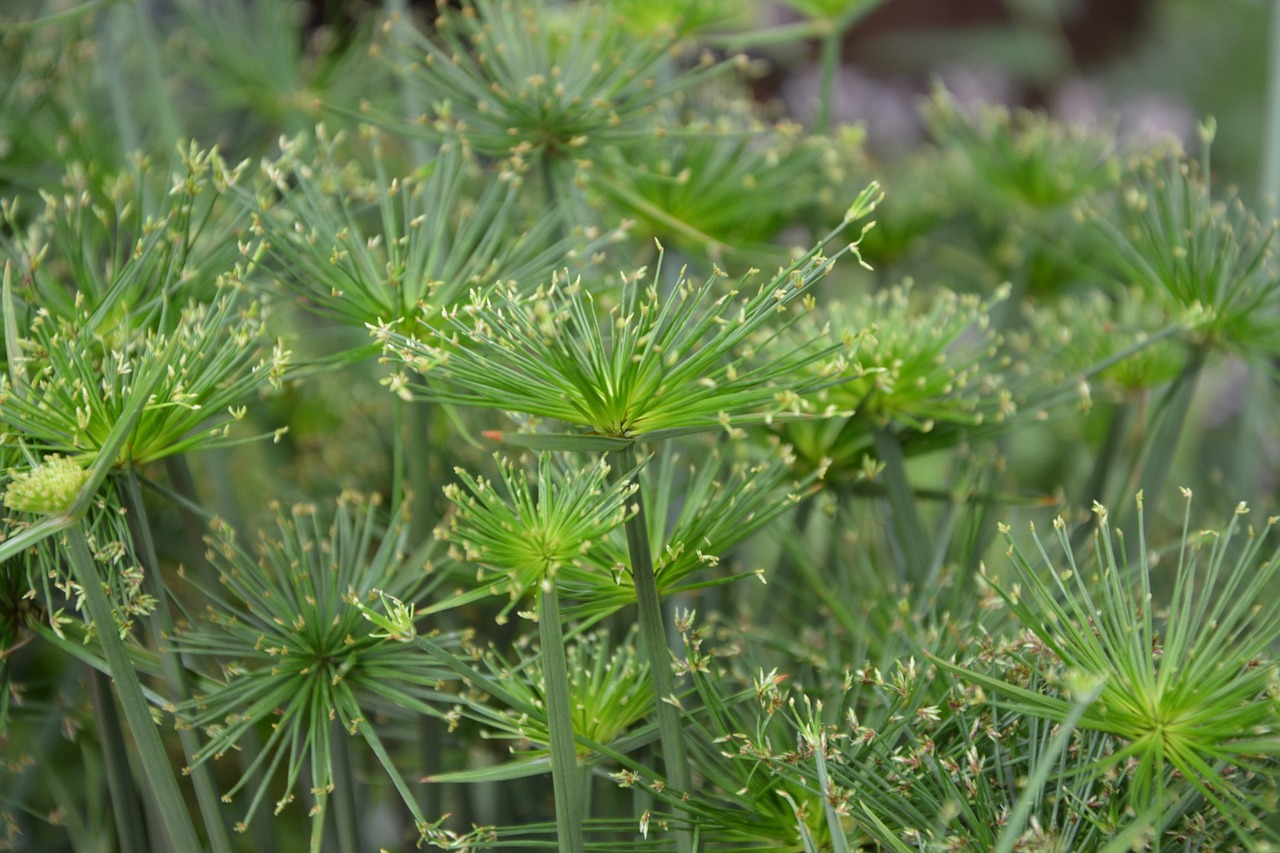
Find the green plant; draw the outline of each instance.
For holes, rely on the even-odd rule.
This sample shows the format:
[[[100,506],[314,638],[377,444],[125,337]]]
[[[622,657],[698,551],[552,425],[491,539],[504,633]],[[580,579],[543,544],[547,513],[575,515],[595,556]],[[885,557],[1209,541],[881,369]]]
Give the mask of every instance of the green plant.
[[[1032,111],[978,106],[936,90],[921,114],[928,141],[905,152],[877,152],[881,127],[833,126],[845,48],[876,1],[792,2],[791,23],[765,23],[763,3],[463,0],[427,18],[405,4],[23,0],[0,14],[0,749],[0,849],[265,853],[496,849],[598,851],[1262,851],[1279,843],[1276,556],[1268,551],[1277,471],[1275,224],[1210,180],[1207,121],[1195,159]],[[819,84],[813,121],[767,94],[810,55]],[[1014,3],[1019,49],[1031,64],[1056,17]],[[1187,482],[1200,497],[1178,514],[1163,509],[1167,482]],[[1023,540],[1010,530],[1053,523],[1053,536]],[[1224,530],[1196,531],[1237,505]]]

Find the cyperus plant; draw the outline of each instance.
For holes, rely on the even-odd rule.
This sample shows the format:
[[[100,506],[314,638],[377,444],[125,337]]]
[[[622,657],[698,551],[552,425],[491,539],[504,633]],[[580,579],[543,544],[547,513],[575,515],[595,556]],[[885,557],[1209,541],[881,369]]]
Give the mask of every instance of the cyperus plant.
[[[584,786],[578,772],[568,668],[558,586],[561,570],[582,570],[587,552],[628,517],[628,502],[637,487],[622,478],[607,484],[609,468],[602,458],[597,464],[575,472],[562,472],[549,452],[538,456],[536,488],[524,472],[511,463],[498,459],[506,495],[498,494],[489,482],[458,471],[468,491],[451,484],[445,492],[458,510],[437,532],[438,537],[462,547],[455,558],[481,566],[476,582],[494,592],[507,591],[513,605],[530,592],[536,593],[545,704],[560,850],[584,851],[583,818]],[[502,580],[488,580],[486,571],[498,571]]]
[[[342,843],[350,849],[358,829],[358,805],[351,778],[355,767],[346,739],[359,734],[396,787],[421,834],[429,825],[370,717],[391,712],[444,716],[440,683],[450,677],[447,671],[427,665],[408,643],[418,629],[412,608],[441,578],[432,572],[428,548],[408,549],[404,518],[394,516],[385,527],[378,514],[379,500],[349,493],[341,496],[327,532],[314,505],[299,505],[277,515],[277,534],[261,536],[255,555],[244,550],[226,525],[217,525],[209,537],[209,553],[224,591],[203,590],[217,605],[175,639],[181,653],[215,661],[221,675],[179,710],[183,724],[204,732],[206,742],[192,760],[197,764],[216,759],[235,749],[263,720],[273,719],[272,733],[222,799],[227,803],[241,789],[252,788],[250,802],[235,828],[245,832],[280,767],[284,765],[285,793],[274,805],[278,815],[292,799],[296,781],[306,768],[312,801],[310,850],[322,849],[325,818],[332,802]],[[365,617],[381,602],[400,620],[394,624]],[[441,636],[436,641],[448,647],[455,639]]]
[[[799,369],[827,358],[837,366],[857,339],[850,333],[837,343],[806,342],[765,362],[754,357],[797,317],[785,318],[789,306],[798,302],[811,311],[816,304],[809,292],[844,253],[856,254],[857,242],[845,244],[829,258],[816,248],[743,299],[735,289],[717,296],[718,276],[697,287],[686,280],[664,297],[655,284],[642,293],[636,276],[624,277],[620,302],[601,321],[593,297],[579,282],[556,282],[527,296],[509,287],[493,295],[476,292],[470,304],[447,313],[448,326],[425,340],[405,335],[387,323],[370,329],[391,358],[402,360],[427,381],[419,390],[429,399],[555,418],[591,432],[560,436],[527,435],[513,439],[527,444],[611,452],[615,478],[631,472],[630,451],[637,441],[651,442],[686,434],[723,429],[734,437],[743,436],[742,424],[810,414],[812,408],[800,394],[822,385],[822,377],[795,388]],[[642,642],[653,679],[668,782],[677,793],[690,788],[642,494],[626,526],[631,574],[636,591]],[[869,215],[880,198],[874,183],[857,197],[841,227]],[[389,380],[392,388],[406,388],[411,378],[403,370]]]
[[[715,0],[463,0],[453,3],[8,0],[0,14],[0,850],[279,852],[438,848],[699,851],[1260,851],[1277,845],[1276,566],[1253,515],[1272,512],[1278,463],[1276,231],[1239,166],[1247,114],[1223,101],[1223,149],[1212,171],[1177,150],[1134,142],[1129,108],[1112,128],[938,93],[918,121],[891,80],[861,74],[879,0],[791,0],[785,4]],[[961,55],[979,39],[984,66],[1058,110],[1105,75],[1118,104],[1135,94],[1099,65],[1081,82],[1063,60],[1096,4],[1010,3],[1016,26],[883,41],[894,64]],[[1253,509],[1215,537],[1155,506],[1170,478],[1192,483],[1208,516],[1246,497]],[[1197,21],[1193,67],[1235,69],[1186,2],[1161,27]],[[876,232],[848,230],[880,197],[869,187],[838,230],[815,240],[873,177],[891,192]],[[1146,503],[1093,538],[1089,509],[1141,489]],[[993,522],[1045,524],[1060,513],[1057,541],[1029,546]],[[1239,202],[1210,182],[1240,182]],[[858,108],[866,125],[835,126]]]
[[[1157,848],[1177,817],[1205,800],[1242,842],[1277,837],[1275,829],[1258,821],[1260,802],[1273,796],[1280,771],[1274,759],[1280,748],[1280,717],[1274,697],[1276,673],[1266,656],[1280,635],[1280,605],[1268,589],[1280,566],[1280,552],[1263,553],[1275,517],[1258,530],[1244,522],[1249,510],[1242,503],[1223,530],[1199,533],[1191,528],[1191,492],[1183,489],[1186,504],[1181,542],[1169,557],[1175,561],[1172,579],[1161,578],[1159,553],[1147,547],[1141,493],[1137,497],[1138,540],[1135,547],[1109,525],[1107,508],[1095,504],[1098,526],[1089,563],[1078,562],[1060,517],[1053,523],[1061,554],[1052,556],[1033,531],[1034,554],[1026,555],[1005,525],[1002,529],[1017,581],[992,584],[1016,618],[1052,653],[1042,663],[1028,662],[1044,689],[1037,690],[936,659],[938,664],[1002,696],[1012,711],[1061,723],[1072,715],[1080,728],[1115,737],[1120,743],[1097,767],[1076,771],[1095,773],[1123,767],[1127,778],[1126,801],[1137,819],[1124,834],[1135,843],[1147,833]],[[1093,693],[1097,699],[1077,715],[1062,687]],[[1158,589],[1173,584],[1165,604]]]

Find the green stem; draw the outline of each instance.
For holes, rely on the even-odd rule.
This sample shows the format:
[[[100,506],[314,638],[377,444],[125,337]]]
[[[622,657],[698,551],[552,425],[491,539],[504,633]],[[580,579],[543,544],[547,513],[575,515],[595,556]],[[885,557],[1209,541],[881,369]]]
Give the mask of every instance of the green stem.
[[[1135,472],[1135,486],[1143,491],[1145,512],[1150,517],[1157,517],[1157,511],[1177,450],[1200,372],[1204,362],[1204,352],[1197,350],[1191,356],[1179,375],[1166,390],[1153,415],[1154,425],[1147,435],[1140,452],[1141,468]],[[1125,517],[1126,527],[1136,509],[1131,508]]]
[[[150,12],[144,0],[130,4],[135,20],[136,45],[141,48],[147,85],[150,91],[142,95],[148,107],[154,111],[157,129],[160,135],[155,149],[172,156],[182,137],[174,102],[169,93],[166,84],[168,76],[164,71],[156,36],[149,18]]]
[[[406,407],[406,402],[396,396],[392,398],[392,416],[393,424],[391,506],[392,515],[398,512],[404,499],[407,466],[405,460],[406,433],[408,429]]]
[[[1269,414],[1275,402],[1272,392],[1269,368],[1264,371],[1255,362],[1246,362],[1244,366],[1246,391],[1235,429],[1236,435],[1232,457],[1232,482],[1236,489],[1236,497],[1256,506],[1264,496],[1259,481],[1263,471],[1258,464],[1257,450],[1260,437],[1268,435]]]
[[[147,835],[134,780],[128,765],[127,747],[118,712],[111,694],[109,678],[94,670],[89,670],[90,693],[108,784],[108,791],[121,850],[147,850]]]
[[[122,153],[127,155],[140,149],[140,140],[136,124],[130,112],[127,91],[131,88],[128,84],[129,76],[121,66],[117,34],[121,28],[117,27],[113,30],[110,26],[111,21],[122,22],[129,9],[118,9],[98,18],[98,42],[100,46],[103,68],[103,76],[106,84],[108,98],[112,111],[116,131]]]
[[[836,74],[840,65],[844,31],[832,20],[823,33],[820,44],[821,48],[820,58],[821,64],[821,85],[817,116],[814,129],[817,134],[825,134],[829,131],[831,122],[831,112]]]
[[[638,479],[634,499],[638,510],[626,521],[625,528],[637,601],[640,647],[648,663],[655,698],[659,732],[667,784],[678,795],[686,795],[691,791],[689,767],[678,710],[671,661],[671,653],[667,645],[660,597],[650,547],[643,492]],[[625,477],[634,466],[629,465],[630,453],[624,450],[610,452],[611,480]],[[678,832],[677,841],[681,853],[687,853],[693,848],[688,832]]]
[[[1262,172],[1262,199],[1274,209],[1280,201],[1280,0],[1273,0],[1272,4],[1268,62],[1268,71],[1266,97]]]
[[[552,241],[559,241],[564,240],[567,232],[566,223],[566,211],[563,206],[563,201],[556,183],[553,159],[546,149],[538,152],[540,177],[547,197],[545,201],[548,214],[557,220],[558,224],[551,236]]]
[[[583,809],[580,793],[567,665],[558,596],[554,581],[549,579],[539,594],[539,630],[550,747],[559,850],[580,853],[584,850]]]
[[[411,542],[416,545],[430,535],[432,516],[428,509],[431,490],[430,403],[418,401],[403,401],[398,398],[394,401],[393,489],[392,494],[393,507],[398,507],[406,493],[411,497],[408,520]],[[419,776],[424,777],[436,775],[443,771],[442,757],[445,753],[445,723],[438,718],[424,715],[418,720],[417,747]],[[459,796],[454,803],[445,803],[446,791],[435,785],[422,785],[417,788],[417,804],[423,813],[450,812],[456,814],[463,810],[465,798]],[[453,618],[451,613],[441,614],[440,628],[447,631]]]
[[[413,401],[406,404],[404,421],[407,437],[405,452],[406,473],[409,490],[414,499],[409,520],[410,539],[415,545],[430,536],[434,519],[431,510],[429,497],[436,491],[432,489],[430,428],[431,404],[423,401]]]
[[[911,583],[925,576],[933,557],[933,550],[918,512],[914,495],[906,472],[905,459],[900,442],[888,427],[876,426],[871,430],[878,459],[885,465],[883,473],[893,529],[905,564],[904,579]]]
[[[156,646],[168,695],[184,701],[191,698],[191,692],[180,657],[165,648],[175,632],[166,589],[161,579],[158,560],[135,469],[131,468],[119,481],[127,512],[127,521],[136,552],[143,562],[146,590],[157,602],[149,621],[156,635]],[[199,808],[212,850],[216,853],[231,853],[232,846],[208,763],[194,763],[199,746],[194,732],[180,726],[179,736],[195,790]]]
[[[590,816],[592,810],[593,790],[593,769],[588,765],[579,766],[578,775],[578,793],[580,805],[579,813],[584,821]]]
[[[330,725],[330,752],[334,776],[336,783],[330,796],[335,822],[338,850],[344,853],[359,853],[358,815],[359,811],[355,800],[356,780],[348,744],[349,736],[342,726],[336,722]]]
[[[203,540],[204,524],[193,508],[198,502],[195,482],[185,455],[179,454],[165,458],[165,471],[172,490],[181,500],[171,503],[178,511],[187,545],[187,553],[185,557],[189,571],[193,570],[197,580],[209,588],[213,588],[217,582],[216,573],[206,558]]]
[[[402,77],[399,87],[401,109],[404,117],[411,125],[427,112],[422,101]],[[420,138],[411,136],[408,141],[415,168],[425,166],[432,158],[432,146]],[[398,20],[402,26],[411,26],[412,15],[407,0],[386,0],[385,7],[388,16]]]
[[[117,630],[113,611],[104,591],[86,536],[84,521],[66,530],[69,563],[76,580],[82,590],[86,609],[95,626],[98,642],[102,647],[128,727],[133,737],[146,780],[156,800],[173,849],[180,851],[203,850],[160,736],[124,643]]]
[[[1080,548],[1093,533],[1091,507],[1094,500],[1105,504],[1116,497],[1109,488],[1109,482],[1117,468],[1135,415],[1135,404],[1127,399],[1117,404],[1113,409],[1104,442],[1097,455],[1082,496],[1083,510],[1080,523],[1073,530],[1071,540],[1073,548]]]

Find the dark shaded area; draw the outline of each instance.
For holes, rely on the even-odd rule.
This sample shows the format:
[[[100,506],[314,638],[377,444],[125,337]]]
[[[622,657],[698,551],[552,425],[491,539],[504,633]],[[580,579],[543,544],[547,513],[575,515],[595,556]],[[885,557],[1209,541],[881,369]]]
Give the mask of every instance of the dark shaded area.
[[[845,41],[846,57],[865,54],[870,44],[889,35],[902,35],[923,31],[954,30],[981,27],[1017,26],[1019,22],[1010,14],[1011,0],[966,0],[962,2],[939,2],[935,0],[890,0],[871,13],[851,31]],[[1141,31],[1152,5],[1151,0],[1079,0],[1072,4],[1075,8],[1064,13],[1061,26],[1075,63],[1081,67],[1107,61],[1127,50]]]

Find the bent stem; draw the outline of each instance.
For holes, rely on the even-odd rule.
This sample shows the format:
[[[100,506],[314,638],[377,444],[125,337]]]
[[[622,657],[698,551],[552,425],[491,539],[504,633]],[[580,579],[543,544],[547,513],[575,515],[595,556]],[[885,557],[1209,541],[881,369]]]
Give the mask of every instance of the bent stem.
[[[109,668],[126,722],[133,737],[148,786],[156,801],[173,850],[193,852],[202,848],[139,681],[124,643],[117,630],[111,606],[103,590],[82,521],[66,530],[69,563],[76,581],[81,588],[88,613],[93,622]]]
[[[548,722],[557,830],[560,850],[572,853],[581,853],[584,849],[583,811],[577,765],[567,664],[557,590],[553,578],[544,580],[539,596],[539,630],[543,666],[544,692]]]
[[[687,795],[690,790],[690,774],[677,705],[670,651],[666,642],[665,626],[648,535],[643,490],[637,477],[634,499],[637,510],[625,523],[633,582],[636,591],[640,646],[648,662],[656,704],[657,717],[667,785],[679,796]],[[627,450],[610,452],[610,480],[624,477],[631,467]],[[677,831],[677,843],[682,853],[693,849],[688,831]]]

